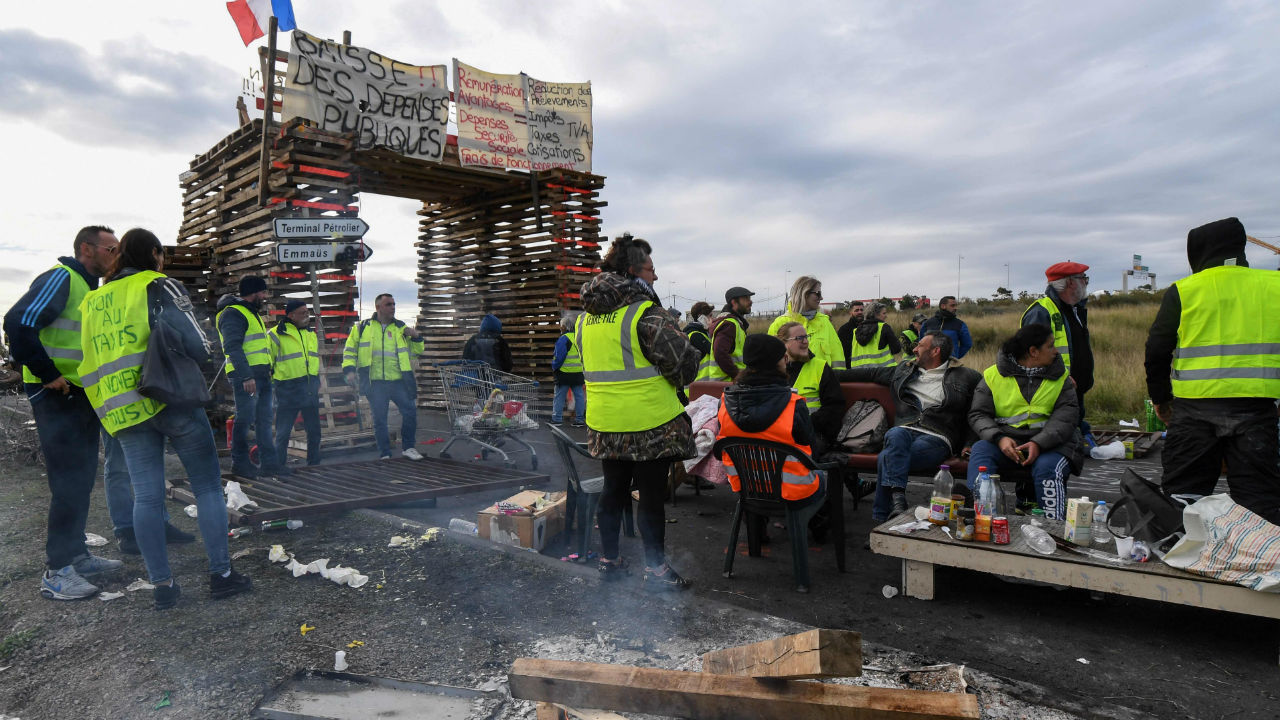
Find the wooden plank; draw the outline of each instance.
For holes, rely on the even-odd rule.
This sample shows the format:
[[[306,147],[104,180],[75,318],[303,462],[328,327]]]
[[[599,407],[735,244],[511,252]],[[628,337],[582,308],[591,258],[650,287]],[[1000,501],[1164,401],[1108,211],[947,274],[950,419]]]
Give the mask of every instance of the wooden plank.
[[[714,720],[796,720],[800,718],[819,720],[940,720],[946,718],[978,718],[980,714],[975,695],[866,687],[780,679],[763,681],[752,678],[592,663],[526,658],[517,658],[509,674],[510,691],[514,698],[563,704],[570,706]]]
[[[628,720],[624,716],[603,710],[583,709],[574,708],[559,704],[551,704],[556,708],[564,712],[567,717],[572,720]]]
[[[1009,518],[1014,541],[1008,545],[952,541],[935,528],[905,536],[886,529],[898,519],[893,519],[873,530],[869,541],[874,552],[919,564],[906,569],[906,575],[932,573],[932,566],[941,565],[1052,584],[1209,609],[1280,619],[1280,595],[1255,591],[1241,586],[1185,572],[1156,562],[1113,565],[1079,555],[1069,555],[1058,549],[1053,555],[1043,556],[1029,549],[1016,531],[1024,519],[1013,515]],[[908,590],[916,587],[930,596],[923,577],[911,580]]]
[[[797,634],[737,647],[708,652],[702,655],[703,671],[715,674],[763,678],[767,677],[793,679],[860,676],[862,671],[861,633],[841,630],[815,629]]]

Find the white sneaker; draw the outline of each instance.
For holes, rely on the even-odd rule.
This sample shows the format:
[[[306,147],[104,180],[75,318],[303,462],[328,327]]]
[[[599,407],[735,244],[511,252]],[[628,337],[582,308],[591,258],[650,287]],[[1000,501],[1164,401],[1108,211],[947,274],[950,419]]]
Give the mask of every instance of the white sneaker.
[[[405,458],[416,461],[418,460],[422,460],[424,456],[415,448],[408,448],[403,451],[402,456]]]

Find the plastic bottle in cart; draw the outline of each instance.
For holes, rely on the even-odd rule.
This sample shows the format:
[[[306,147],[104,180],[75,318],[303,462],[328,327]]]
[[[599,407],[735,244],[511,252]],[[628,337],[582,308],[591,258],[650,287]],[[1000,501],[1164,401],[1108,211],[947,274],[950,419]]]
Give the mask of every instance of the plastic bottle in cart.
[[[953,514],[952,506],[952,491],[954,484],[954,479],[950,472],[948,465],[941,465],[934,479],[934,484],[930,506],[929,521],[935,525],[947,525]]]
[[[1107,522],[1109,510],[1105,500],[1099,500],[1097,503],[1093,512],[1093,521],[1091,529],[1092,541],[1097,544],[1106,544],[1112,540],[1112,536],[1107,526]]]
[[[986,466],[980,466],[976,480],[974,509],[975,513],[975,541],[990,542],[990,530],[996,498],[996,492],[990,475]]]

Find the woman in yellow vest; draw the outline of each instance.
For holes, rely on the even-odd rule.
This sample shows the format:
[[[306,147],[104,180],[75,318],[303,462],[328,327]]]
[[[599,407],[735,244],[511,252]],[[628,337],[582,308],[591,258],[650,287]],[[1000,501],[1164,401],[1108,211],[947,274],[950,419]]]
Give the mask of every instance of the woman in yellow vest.
[[[315,332],[307,327],[310,321],[310,309],[306,301],[294,299],[286,302],[283,318],[267,331],[268,346],[272,363],[272,381],[276,405],[275,416],[275,429],[276,455],[279,467],[276,474],[289,475],[293,473],[286,467],[289,440],[296,420],[301,413],[307,440],[306,464],[311,466],[320,464],[321,425],[319,415],[319,376],[321,363],[318,351],[318,338]]]
[[[745,368],[725,391],[718,415],[720,430],[718,437],[749,437],[791,445],[804,455],[811,455],[816,436],[805,400],[789,384],[786,373],[788,350],[782,341],[772,335],[749,335],[744,345]],[[805,528],[826,497],[826,473],[809,470],[799,462],[789,461],[784,464],[782,498],[795,503],[801,525],[790,529],[792,542],[806,541]],[[741,489],[738,475],[729,455],[725,453],[723,460],[730,484],[736,493]]]
[[[876,365],[892,366],[897,364],[897,357],[901,350],[901,346],[895,332],[885,321],[887,314],[887,306],[882,303],[876,302],[871,304],[862,323],[854,330],[848,362],[848,368]]]
[[[823,359],[816,357],[807,347],[813,340],[803,325],[797,322],[785,322],[779,328],[776,335],[784,343],[786,350],[786,374],[791,387],[805,400],[815,432],[813,445],[815,453],[819,455],[834,445],[842,423],[845,410],[845,399],[838,380],[832,369]]]
[[[645,587],[661,590],[685,590],[690,584],[668,565],[665,555],[665,514],[663,500],[671,463],[695,456],[690,419],[684,412],[676,392],[694,379],[700,355],[659,302],[652,285],[657,280],[649,243],[625,233],[612,242],[597,277],[583,285],[581,294],[585,312],[576,321],[576,340],[582,356],[587,398],[588,449],[601,463],[605,480],[598,516],[603,552],[598,568],[605,580],[619,579],[629,565],[619,553],[619,535],[623,505],[629,501],[633,483],[639,494],[637,519],[645,551]]]
[[[996,364],[987,368],[975,390],[968,418],[972,429],[980,439],[972,445],[968,468],[968,486],[974,491],[980,465],[1005,477],[1020,469],[1029,470],[1034,487],[1034,501],[1050,519],[1063,519],[1065,507],[1066,481],[1070,474],[1079,472],[1083,462],[1083,442],[1079,428],[1077,399],[1066,369],[1055,347],[1053,331],[1046,325],[1034,324],[1023,327],[1002,344]],[[1029,493],[1020,493],[1020,500],[1030,502]]]
[[[575,416],[572,426],[581,428],[585,425],[586,395],[584,387],[582,357],[575,340],[574,329],[577,313],[570,313],[563,317],[561,323],[562,334],[555,344],[552,366],[555,384],[551,420],[552,424],[561,424],[568,395],[572,392]]]
[[[768,334],[781,337],[780,330],[784,323],[791,322],[800,323],[808,336],[809,352],[835,370],[846,369],[846,360],[838,335],[828,315],[820,310],[822,298],[822,283],[812,276],[801,276],[794,282],[787,300],[787,310],[770,324]]]
[[[83,359],[78,369],[85,391],[104,428],[121,444],[134,492],[134,532],[152,584],[156,610],[174,607],[181,592],[169,566],[162,509],[165,501],[164,460],[166,440],[170,443],[186,469],[198,510],[198,523],[208,557],[210,597],[218,600],[250,589],[250,578],[232,570],[226,536],[228,523],[216,448],[209,421],[202,406],[170,406],[141,395],[137,388],[153,325],[161,321],[180,342],[182,353],[200,362],[209,360],[210,344],[192,313],[192,302],[181,284],[163,275],[163,250],[156,236],[145,229],[132,229],[121,238],[117,263],[103,286],[87,294],[81,304]]]

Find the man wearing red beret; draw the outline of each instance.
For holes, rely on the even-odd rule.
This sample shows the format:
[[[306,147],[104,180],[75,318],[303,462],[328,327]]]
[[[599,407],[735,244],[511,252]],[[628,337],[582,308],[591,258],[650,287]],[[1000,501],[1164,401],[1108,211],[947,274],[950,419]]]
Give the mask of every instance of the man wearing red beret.
[[[1085,273],[1090,267],[1081,263],[1067,261],[1051,265],[1045,272],[1048,283],[1044,297],[1029,306],[1022,317],[1021,326],[1032,324],[1048,325],[1053,331],[1056,347],[1064,362],[1074,383],[1079,405],[1081,430],[1091,447],[1095,444],[1085,417],[1084,395],[1094,384],[1094,363],[1087,322],[1088,277]]]

